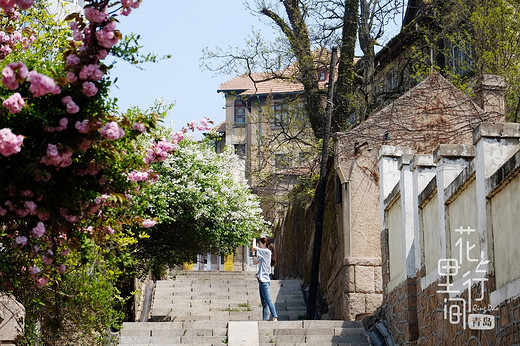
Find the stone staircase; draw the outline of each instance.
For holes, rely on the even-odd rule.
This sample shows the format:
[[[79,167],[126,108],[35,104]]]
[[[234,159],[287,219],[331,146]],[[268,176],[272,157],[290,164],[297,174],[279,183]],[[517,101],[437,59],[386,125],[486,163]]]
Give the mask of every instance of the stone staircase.
[[[149,322],[125,322],[120,334],[119,345],[173,345],[177,344],[192,345],[301,345],[370,345],[361,322],[339,321],[316,321],[302,320],[306,312],[305,304],[298,280],[272,280],[270,290],[271,296],[276,306],[279,317],[279,322],[262,321],[262,310],[258,290],[258,284],[253,272],[180,272],[171,280],[157,281]]]

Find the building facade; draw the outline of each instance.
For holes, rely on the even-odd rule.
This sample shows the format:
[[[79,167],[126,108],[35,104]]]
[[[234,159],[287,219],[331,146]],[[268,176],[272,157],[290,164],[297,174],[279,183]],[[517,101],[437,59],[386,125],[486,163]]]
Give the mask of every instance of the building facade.
[[[226,123],[220,126],[226,146],[234,148],[235,152],[242,160],[239,168],[249,182],[252,189],[260,198],[265,217],[275,225],[284,216],[288,203],[287,194],[300,182],[302,177],[309,177],[316,167],[316,150],[314,136],[304,109],[304,102],[302,97],[303,85],[290,79],[274,79],[267,74],[256,74],[239,76],[220,85],[218,92],[225,94]],[[326,75],[322,74],[322,85],[326,80]]]

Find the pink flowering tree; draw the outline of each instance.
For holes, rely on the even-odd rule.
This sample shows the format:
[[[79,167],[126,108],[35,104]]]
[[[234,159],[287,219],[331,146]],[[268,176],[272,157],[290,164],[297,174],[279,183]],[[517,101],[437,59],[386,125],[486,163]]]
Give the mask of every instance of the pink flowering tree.
[[[43,14],[45,2],[34,3],[30,0],[0,0],[0,64],[1,70],[0,105],[0,292],[11,293],[26,306],[27,317],[27,344],[38,339],[45,344],[74,344],[64,338],[93,333],[100,336],[122,317],[112,302],[117,302],[118,280],[132,259],[127,249],[157,221],[147,215],[131,212],[132,197],[153,180],[154,173],[149,170],[147,161],[175,148],[157,139],[148,148],[139,138],[155,126],[165,110],[154,109],[150,112],[131,111],[124,115],[117,115],[107,94],[111,81],[108,75],[109,66],[103,62],[123,37],[116,27],[118,16],[127,15],[139,6],[138,0],[87,0],[84,14],[71,14],[67,19],[68,27],[61,27]]]

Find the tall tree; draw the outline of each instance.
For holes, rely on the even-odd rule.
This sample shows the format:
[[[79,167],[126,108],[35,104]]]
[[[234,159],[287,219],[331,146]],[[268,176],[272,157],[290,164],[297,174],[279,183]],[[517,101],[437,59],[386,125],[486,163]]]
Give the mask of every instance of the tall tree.
[[[517,38],[520,30],[520,3],[516,1],[500,0],[495,1],[487,0],[468,1],[464,0],[450,0],[441,2],[435,2],[426,7],[422,16],[429,19],[417,22],[421,39],[415,43],[414,48],[417,52],[414,63],[417,75],[422,75],[434,69],[439,70],[461,89],[471,89],[474,78],[485,73],[503,76],[507,84],[506,111],[507,119],[515,122],[520,120],[520,43]]]

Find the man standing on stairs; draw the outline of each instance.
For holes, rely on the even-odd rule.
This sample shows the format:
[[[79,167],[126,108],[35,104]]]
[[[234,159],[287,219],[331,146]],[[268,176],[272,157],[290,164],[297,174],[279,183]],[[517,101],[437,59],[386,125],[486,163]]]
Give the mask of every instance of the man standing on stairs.
[[[263,309],[263,320],[265,321],[269,320],[269,309],[273,321],[277,321],[278,317],[275,306],[271,299],[269,288],[270,284],[271,260],[272,252],[268,249],[269,241],[265,236],[258,241],[258,248],[256,245],[256,241],[252,239],[252,250],[254,254],[253,263],[258,266],[257,279],[259,282],[259,287],[260,297]]]

